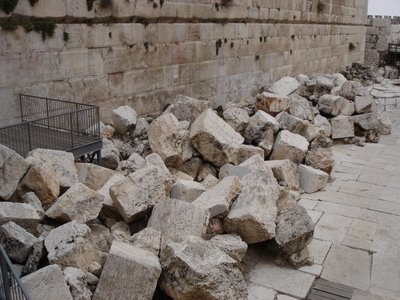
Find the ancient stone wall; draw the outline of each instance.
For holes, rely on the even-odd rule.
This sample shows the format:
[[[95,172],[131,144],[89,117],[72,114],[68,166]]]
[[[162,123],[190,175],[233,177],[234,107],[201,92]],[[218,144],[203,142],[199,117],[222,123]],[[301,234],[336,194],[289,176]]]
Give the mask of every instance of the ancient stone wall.
[[[20,0],[14,10],[8,15],[1,11],[0,16],[3,27],[0,32],[0,97],[1,101],[0,122],[12,122],[18,114],[17,94],[21,92],[41,96],[94,103],[100,105],[102,117],[107,121],[112,107],[128,104],[141,114],[157,113],[174,100],[177,93],[210,99],[214,106],[249,95],[260,87],[285,75],[304,73],[337,71],[354,62],[362,62],[364,57],[365,29],[367,10],[367,0],[251,0],[130,0],[96,1],[78,0],[60,1],[40,0],[32,7],[28,0]],[[57,23],[54,35],[43,40],[40,33],[26,30],[26,22],[36,18]],[[11,21],[25,26],[7,26]],[[16,20],[8,18],[15,15],[25,16]]]

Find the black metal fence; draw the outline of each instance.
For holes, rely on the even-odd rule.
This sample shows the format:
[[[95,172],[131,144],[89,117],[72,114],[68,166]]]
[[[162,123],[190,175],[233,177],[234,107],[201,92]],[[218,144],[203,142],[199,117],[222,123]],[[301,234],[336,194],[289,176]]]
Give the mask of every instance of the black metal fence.
[[[20,95],[21,119],[21,123],[13,125],[5,126],[0,128],[0,143],[14,150],[24,157],[33,149],[41,148],[68,151],[72,152],[75,156],[79,156],[98,151],[98,159],[101,147],[99,111],[98,107],[90,105],[41,97],[30,96],[26,95]]]
[[[31,299],[12,266],[11,262],[8,257],[2,245],[0,243],[0,299],[9,300],[29,300]]]

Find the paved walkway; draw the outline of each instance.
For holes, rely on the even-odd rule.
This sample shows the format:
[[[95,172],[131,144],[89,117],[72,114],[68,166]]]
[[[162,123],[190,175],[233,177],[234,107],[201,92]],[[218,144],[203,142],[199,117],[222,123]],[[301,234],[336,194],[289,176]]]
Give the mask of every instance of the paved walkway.
[[[296,270],[274,266],[271,258],[265,255],[254,264],[249,275],[251,299],[274,300],[303,299],[317,276],[338,283],[344,284],[355,288],[353,300],[377,300],[381,299],[400,300],[400,111],[385,113],[393,120],[393,133],[389,136],[382,136],[379,144],[366,144],[365,148],[352,145],[338,145],[333,147],[336,165],[332,175],[335,179],[325,190],[312,194],[304,194],[299,203],[306,208],[316,224],[314,239],[308,248],[316,263],[312,266]],[[248,250],[257,252],[256,248]]]

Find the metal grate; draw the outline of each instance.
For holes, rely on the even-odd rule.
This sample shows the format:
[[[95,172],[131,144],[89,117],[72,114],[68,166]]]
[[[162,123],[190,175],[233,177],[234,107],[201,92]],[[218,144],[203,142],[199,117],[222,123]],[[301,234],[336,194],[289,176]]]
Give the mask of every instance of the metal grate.
[[[354,289],[350,287],[340,284],[335,283],[322,279],[318,279],[315,284],[312,290],[311,290],[307,299],[310,300],[349,300],[352,298]]]
[[[8,257],[2,245],[0,243],[0,299],[9,300],[29,300],[31,299],[28,294],[24,287],[19,278],[16,274]]]

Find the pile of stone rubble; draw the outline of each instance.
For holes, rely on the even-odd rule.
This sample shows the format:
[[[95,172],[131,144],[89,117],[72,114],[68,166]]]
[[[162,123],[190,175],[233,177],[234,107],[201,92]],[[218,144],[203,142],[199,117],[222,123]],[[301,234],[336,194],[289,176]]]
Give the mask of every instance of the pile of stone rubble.
[[[312,262],[307,247],[313,237],[314,225],[304,208],[296,203],[301,192],[312,193],[324,188],[334,165],[331,146],[335,140],[350,143],[378,142],[380,134],[390,134],[391,123],[381,117],[368,90],[358,82],[348,81],[340,74],[321,75],[310,77],[300,74],[297,78],[283,77],[253,99],[244,99],[213,110],[207,101],[180,96],[158,118],[139,118],[132,108],[125,106],[113,110],[113,125],[103,125],[102,133],[104,137],[103,166],[74,161],[72,154],[53,150],[35,149],[24,158],[0,144],[0,236],[0,240],[22,277],[22,281],[34,299],[127,299],[151,299],[155,295],[167,295],[175,299],[247,299],[247,286],[243,276],[241,263],[249,244],[261,243],[266,250],[296,267]]]

